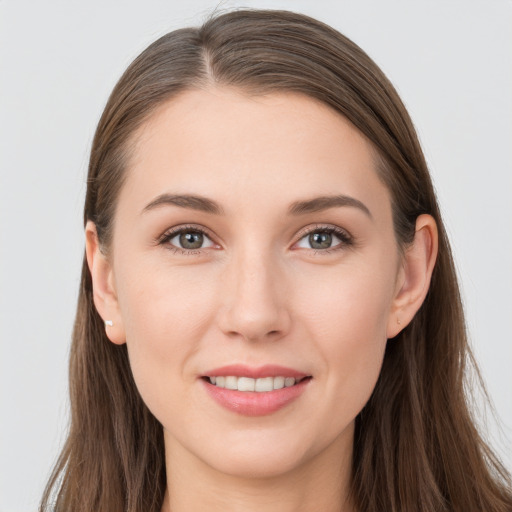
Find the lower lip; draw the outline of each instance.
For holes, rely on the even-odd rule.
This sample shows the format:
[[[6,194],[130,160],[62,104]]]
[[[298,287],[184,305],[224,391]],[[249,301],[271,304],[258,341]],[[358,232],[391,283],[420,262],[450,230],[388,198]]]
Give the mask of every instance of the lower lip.
[[[219,404],[230,411],[246,416],[262,416],[271,414],[285,407],[295,400],[305,391],[307,386],[311,379],[307,377],[297,384],[277,390],[266,392],[246,392],[218,387],[203,379],[203,383],[210,396]]]

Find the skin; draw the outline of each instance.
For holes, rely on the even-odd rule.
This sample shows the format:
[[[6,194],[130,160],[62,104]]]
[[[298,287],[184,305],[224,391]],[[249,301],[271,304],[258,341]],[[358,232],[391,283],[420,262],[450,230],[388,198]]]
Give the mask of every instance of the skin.
[[[168,489],[162,511],[354,511],[348,495],[355,418],[369,399],[379,374],[387,340],[394,337],[412,319],[426,295],[437,251],[437,234],[434,220],[425,214],[417,219],[415,242],[401,254],[394,235],[389,192],[376,174],[372,146],[348,121],[324,105],[302,95],[282,93],[253,97],[225,88],[187,91],[161,107],[135,136],[136,146],[116,210],[112,247],[101,252],[93,223],[86,226],[87,257],[93,278],[95,305],[103,318],[113,320],[106,333],[113,343],[127,343],[133,374],[142,398],[164,428]],[[269,416],[247,417],[224,409],[209,397],[200,378],[214,368],[237,363],[253,366],[280,364],[313,376],[304,393],[295,401]],[[226,213],[219,215],[168,204],[144,209],[163,193],[201,195],[217,202]],[[296,215],[286,213],[294,201],[343,194],[363,203],[368,210],[349,205]],[[201,250],[180,250],[179,237],[159,243],[171,228],[190,225],[208,230]],[[319,234],[335,225],[350,235],[350,243],[334,235],[328,249],[313,247],[305,228]]]

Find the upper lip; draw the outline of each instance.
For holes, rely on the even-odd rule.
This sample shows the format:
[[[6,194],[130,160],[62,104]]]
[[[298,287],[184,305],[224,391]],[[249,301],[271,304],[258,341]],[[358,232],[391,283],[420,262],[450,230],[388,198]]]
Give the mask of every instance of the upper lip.
[[[292,377],[298,379],[310,376],[308,374],[291,368],[278,365],[269,364],[261,366],[254,367],[238,364],[232,364],[213,369],[205,373],[204,376],[209,377],[226,376],[247,377],[257,379],[257,378],[282,376],[283,377]]]

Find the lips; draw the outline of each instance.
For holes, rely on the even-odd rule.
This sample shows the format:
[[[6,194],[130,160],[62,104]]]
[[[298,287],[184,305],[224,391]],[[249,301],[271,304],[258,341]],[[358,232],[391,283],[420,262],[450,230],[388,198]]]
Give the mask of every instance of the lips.
[[[306,389],[311,380],[311,376],[293,369],[274,365],[267,365],[256,368],[239,365],[229,365],[209,371],[202,378],[206,391],[219,405],[233,412],[247,416],[259,416],[271,414],[285,407],[299,397]]]

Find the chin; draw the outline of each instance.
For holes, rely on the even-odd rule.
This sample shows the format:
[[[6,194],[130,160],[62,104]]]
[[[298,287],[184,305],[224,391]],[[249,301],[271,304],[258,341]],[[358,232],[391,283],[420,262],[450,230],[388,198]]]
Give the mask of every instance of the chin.
[[[222,459],[216,460],[211,464],[212,468],[224,474],[244,479],[263,479],[280,477],[297,469],[303,464],[303,454],[297,453],[297,451],[288,451],[280,449],[270,449],[268,450],[256,449],[254,450],[233,450],[225,451],[225,455]]]
[[[292,431],[289,427],[280,429],[258,430],[232,432],[229,436],[224,436],[216,440],[208,439],[207,445],[197,446],[196,454],[213,469],[225,474],[242,478],[263,479],[284,476],[321,460],[329,451],[329,447],[335,448],[339,440],[344,447],[346,442],[332,432],[333,436],[323,435],[321,431],[312,432],[308,429],[302,429],[295,427]]]

